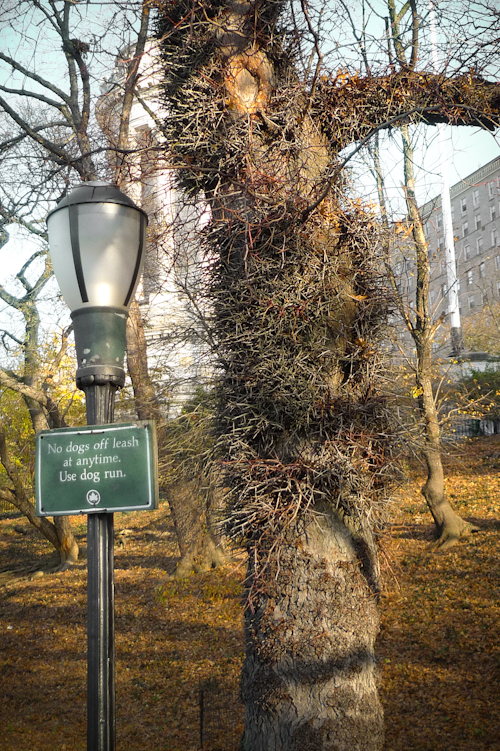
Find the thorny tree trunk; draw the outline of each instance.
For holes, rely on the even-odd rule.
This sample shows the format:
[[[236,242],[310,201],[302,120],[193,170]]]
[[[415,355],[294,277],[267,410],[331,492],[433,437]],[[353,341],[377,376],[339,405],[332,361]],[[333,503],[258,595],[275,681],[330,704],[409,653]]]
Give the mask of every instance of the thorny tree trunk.
[[[336,449],[334,434],[374,432],[379,419],[364,383],[372,351],[357,303],[371,298],[365,307],[380,312],[364,260],[349,246],[352,226],[335,202],[327,202],[308,228],[301,225],[300,214],[331,161],[328,151],[288,68],[279,79],[263,42],[272,38],[275,7],[261,20],[257,6],[235,1],[220,17],[211,9],[217,51],[200,74],[189,77],[190,61],[182,59],[199,53],[199,42],[189,35],[206,21],[202,14],[193,20],[189,6],[167,9],[173,25],[184,9],[191,20],[172,29],[165,20],[167,67],[171,72],[171,107],[185,131],[171,136],[197,168],[191,179],[208,174],[203,187],[212,211],[211,250],[218,253],[212,286],[218,356],[222,367],[217,418],[226,483],[233,491],[227,529],[235,537],[245,538],[249,555],[248,599],[245,611],[246,656],[242,679],[246,721],[242,748],[246,751],[327,751],[378,751],[383,743],[383,713],[376,690],[374,644],[379,625],[375,604],[378,566],[372,532],[362,505],[353,508],[359,491],[348,456],[358,448]],[[193,153],[191,144],[197,140],[191,132],[185,105],[196,106],[199,129],[216,143]],[[209,88],[221,75],[226,94],[227,111],[221,120],[219,85]],[[280,82],[284,89],[273,113],[270,93],[280,91]],[[216,180],[211,157],[222,162]],[[358,398],[360,425],[353,426]],[[205,51],[213,49],[205,36]]]
[[[440,425],[432,385],[432,343],[437,324],[432,321],[429,309],[429,265],[427,245],[415,197],[414,162],[414,154],[407,126],[402,126],[405,186],[408,215],[413,227],[412,232],[416,250],[416,319],[414,323],[407,318],[410,332],[415,342],[417,362],[416,382],[418,394],[418,402],[424,426],[424,445],[423,452],[427,469],[427,479],[422,491],[434,520],[439,544],[442,548],[450,546],[475,529],[472,525],[464,521],[453,509],[445,497],[444,478],[441,455],[440,436]]]
[[[379,624],[375,598],[360,570],[357,553],[347,529],[325,504],[318,519],[311,520],[303,532],[287,546],[282,546],[278,563],[269,569],[259,585],[261,589],[267,586],[269,594],[254,595],[252,610],[247,611],[246,624],[247,651],[242,682],[242,694],[245,704],[245,734],[243,748],[247,751],[265,751],[283,749],[291,751],[316,751],[320,749],[363,751],[383,748],[383,717],[375,680],[375,660],[373,647]],[[249,579],[255,574],[250,560]]]
[[[348,201],[335,156],[349,143],[369,137],[377,128],[420,119],[472,122],[470,102],[463,94],[473,90],[488,128],[498,109],[498,88],[465,77],[451,81],[405,70],[383,77],[353,77],[344,82],[320,75],[321,56],[306,4],[300,4],[319,60],[309,84],[303,86],[293,66],[295,48],[285,49],[286,40],[298,38],[297,30],[278,27],[284,3],[166,1],[160,4],[159,36],[163,52],[168,115],[164,128],[179,168],[179,184],[190,194],[203,193],[211,208],[211,224],[205,229],[208,257],[213,262],[210,294],[216,355],[220,369],[216,423],[225,485],[229,488],[227,531],[245,544],[249,555],[246,625],[246,657],[241,688],[246,704],[244,751],[297,750],[376,751],[383,746],[382,714],[375,687],[373,648],[377,627],[374,594],[377,590],[377,556],[373,539],[382,482],[390,455],[390,411],[378,392],[376,343],[387,303],[373,273],[374,221]]]

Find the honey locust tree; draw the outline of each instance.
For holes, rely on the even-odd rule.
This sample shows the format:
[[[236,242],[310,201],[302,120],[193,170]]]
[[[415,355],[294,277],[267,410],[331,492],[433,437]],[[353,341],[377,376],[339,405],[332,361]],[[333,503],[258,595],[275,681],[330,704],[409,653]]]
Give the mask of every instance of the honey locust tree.
[[[472,74],[436,75],[416,66],[350,74],[334,55],[341,45],[323,48],[320,21],[336,28],[338,5],[316,8],[306,3],[174,0],[160,3],[158,30],[165,72],[166,134],[178,171],[179,185],[190,195],[201,193],[210,206],[211,220],[204,234],[211,279],[215,352],[220,369],[215,420],[224,482],[230,494],[226,520],[227,533],[244,544],[249,555],[245,614],[246,654],[241,684],[246,716],[242,748],[248,751],[275,749],[381,749],[383,742],[383,716],[376,690],[374,645],[377,629],[378,568],[374,529],[383,509],[383,483],[390,471],[390,410],[380,391],[378,343],[388,305],[378,273],[376,222],[349,194],[340,152],[352,144],[363,145],[378,129],[422,121],[496,125],[500,87]]]

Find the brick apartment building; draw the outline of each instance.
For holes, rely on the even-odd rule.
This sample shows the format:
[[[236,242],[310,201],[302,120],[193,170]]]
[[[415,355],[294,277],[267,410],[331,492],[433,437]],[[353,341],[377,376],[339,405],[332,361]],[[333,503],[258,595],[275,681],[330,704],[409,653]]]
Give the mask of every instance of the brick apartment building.
[[[500,156],[490,162],[451,187],[450,192],[458,283],[459,306],[462,325],[469,316],[500,302]],[[427,241],[431,273],[429,295],[430,308],[435,317],[447,309],[447,284],[443,222],[441,207],[441,195],[424,204],[420,209]],[[415,262],[410,243],[399,242],[399,254],[395,259],[395,270],[400,290],[410,306],[415,290]],[[434,344],[434,349],[442,355],[450,352],[449,323],[445,322],[441,328]]]

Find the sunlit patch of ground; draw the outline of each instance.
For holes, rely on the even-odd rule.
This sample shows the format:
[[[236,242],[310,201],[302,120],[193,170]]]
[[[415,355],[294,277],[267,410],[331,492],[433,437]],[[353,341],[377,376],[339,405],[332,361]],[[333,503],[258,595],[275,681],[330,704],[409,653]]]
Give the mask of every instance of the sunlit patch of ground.
[[[381,539],[385,587],[380,604],[382,627],[377,650],[380,667],[380,690],[386,713],[386,751],[500,751],[500,571],[498,537],[500,526],[500,442],[495,438],[460,444],[447,462],[447,492],[456,509],[482,530],[445,553],[431,553],[432,523],[419,490],[423,478],[416,473],[401,490],[388,527]],[[243,723],[243,710],[238,699],[239,677],[243,655],[241,593],[244,565],[237,561],[220,570],[178,581],[168,580],[177,553],[173,529],[165,506],[158,511],[115,515],[116,531],[130,530],[117,538],[115,574],[116,598],[117,751],[198,751],[202,734],[204,751],[237,751]],[[0,728],[0,751],[86,751],[86,588],[85,525],[79,517],[72,520],[84,553],[80,564],[65,573],[31,578],[37,563],[49,568],[51,550],[21,517],[0,519],[0,571],[18,571],[16,576],[0,574]]]

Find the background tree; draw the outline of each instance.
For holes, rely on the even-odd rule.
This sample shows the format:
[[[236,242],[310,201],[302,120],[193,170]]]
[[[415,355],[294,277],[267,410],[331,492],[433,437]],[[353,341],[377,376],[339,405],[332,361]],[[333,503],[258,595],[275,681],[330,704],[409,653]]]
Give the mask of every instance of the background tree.
[[[52,383],[67,349],[68,328],[63,333],[59,350],[50,364],[41,363],[40,296],[52,274],[47,252],[44,220],[51,199],[64,195],[75,174],[82,179],[95,179],[97,172],[93,155],[92,94],[90,76],[86,61],[89,44],[74,37],[74,3],[38,2],[32,3],[3,4],[0,19],[5,33],[21,28],[21,34],[15,37],[16,59],[5,50],[0,53],[2,68],[0,106],[2,113],[0,152],[2,179],[0,213],[4,244],[18,226],[28,237],[39,241],[39,246],[22,265],[15,277],[23,289],[22,295],[11,294],[4,286],[0,287],[0,299],[22,316],[21,334],[16,336],[12,329],[4,332],[3,343],[17,343],[20,362],[17,368],[0,370],[1,386],[20,393],[30,413],[33,431],[66,425],[63,412],[54,397]],[[9,450],[8,429],[3,427],[0,436],[1,461],[9,481],[2,492],[57,549],[63,566],[76,562],[78,551],[68,517],[56,517],[53,522],[35,517],[32,474],[19,466]],[[59,46],[60,58],[65,62],[56,75],[36,63],[37,55],[43,57],[49,47]],[[35,41],[29,36],[36,29],[40,35]]]
[[[212,263],[213,333],[221,374],[217,392],[216,426],[225,482],[230,490],[227,531],[245,543],[249,560],[245,617],[247,650],[241,686],[247,712],[243,749],[380,749],[383,741],[382,713],[376,692],[373,647],[378,625],[375,601],[378,568],[374,534],[383,477],[388,472],[390,421],[379,388],[377,342],[387,305],[377,273],[375,220],[351,199],[341,175],[340,151],[353,142],[364,143],[377,129],[403,122],[482,122],[491,127],[498,114],[498,88],[473,77],[434,76],[413,66],[366,75],[336,75],[323,66],[318,8],[277,3],[161,3],[158,31],[164,57],[166,101],[169,115],[164,124],[185,192],[203,194],[211,208],[211,221],[206,231],[207,254]]]
[[[492,289],[482,287],[480,290],[481,294],[486,295],[487,301],[485,306],[476,312],[472,313],[465,318],[463,323],[464,341],[466,350],[478,352],[486,352],[490,355],[496,356],[500,356],[500,305],[494,298]]]
[[[155,351],[156,369],[160,381],[173,381],[176,374],[167,375],[170,368],[169,358],[178,346],[190,339],[200,339],[200,332],[206,331],[205,312],[199,303],[200,265],[193,229],[200,221],[205,208],[183,198],[179,203],[175,191],[165,191],[163,202],[170,197],[171,205],[159,205],[158,195],[151,195],[150,185],[161,184],[167,188],[171,179],[164,148],[159,149],[162,124],[159,118],[157,96],[141,92],[158,76],[156,47],[148,41],[150,8],[143,2],[139,34],[134,48],[125,50],[129,56],[109,92],[98,102],[98,119],[110,147],[108,151],[116,183],[133,195],[150,214],[149,256],[146,260],[143,284],[144,289],[155,288],[161,278],[172,280],[177,294],[184,300],[185,316],[175,327],[169,320],[168,333],[163,333],[160,351]],[[193,404],[190,399],[182,412],[192,414],[189,420],[184,413],[172,424],[166,421],[165,406],[161,398],[161,390],[151,377],[143,312],[135,300],[131,306],[127,326],[127,365],[133,388],[135,407],[139,419],[154,419],[157,425],[161,490],[167,495],[181,555],[174,576],[181,577],[194,571],[207,570],[220,565],[225,559],[221,536],[217,531],[214,517],[216,493],[204,444],[209,440],[203,434],[207,419],[199,420],[203,405],[195,400],[196,414],[192,415]],[[150,118],[152,131],[143,129],[132,135],[130,123],[133,103],[139,105]],[[192,461],[186,462],[186,450]],[[173,317],[171,310],[164,314]]]
[[[159,277],[155,264],[176,265],[180,257],[185,268],[189,245],[187,212],[193,213],[188,205],[177,207],[159,205],[157,184],[168,179],[164,156],[159,155],[159,138],[141,130],[132,134],[130,120],[133,106],[139,104],[156,123],[155,106],[144,95],[154,77],[149,39],[150,1],[98,4],[101,12],[66,0],[37,0],[18,4],[6,2],[0,17],[7,38],[14,41],[0,57],[3,69],[0,85],[4,140],[0,145],[5,174],[3,210],[4,226],[18,222],[31,232],[43,236],[46,210],[78,180],[111,179],[150,211],[149,256],[146,268]],[[175,483],[161,487],[167,494],[175,522],[181,555],[178,575],[199,568],[210,568],[224,560],[219,538],[209,517],[204,481],[195,478],[191,469],[183,485],[180,467],[187,467],[180,457]],[[149,368],[142,310],[136,302],[132,304],[127,329],[127,364],[132,383],[135,409],[140,419],[157,420],[162,467],[173,459],[164,455],[165,409],[159,384],[166,381],[164,371],[153,380]],[[190,272],[189,284],[177,274],[178,290],[193,307],[196,293]],[[180,325],[176,338],[192,336],[192,324],[187,331]],[[15,206],[9,196],[11,189],[19,199]],[[101,77],[106,75],[108,81],[103,95]],[[171,238],[176,233],[173,253]],[[33,39],[34,29],[40,35]]]
[[[385,191],[385,183],[381,164],[378,134],[369,148],[372,156],[382,219],[386,228],[388,245],[394,244],[393,254],[388,253],[387,269],[395,298],[395,304],[415,347],[415,386],[413,390],[420,415],[420,431],[423,441],[421,448],[427,470],[427,479],[422,491],[434,520],[439,546],[443,548],[455,544],[459,538],[476,529],[472,525],[464,521],[454,510],[445,496],[444,479],[440,441],[440,420],[436,394],[434,390],[434,376],[432,348],[437,331],[444,322],[444,315],[435,315],[429,300],[429,285],[431,270],[431,261],[416,196],[414,136],[406,122],[397,127],[401,137],[404,180],[404,195],[407,211],[406,233],[393,233],[393,227],[400,228],[389,216]],[[398,11],[394,0],[387,0],[387,52],[391,68],[403,74],[416,68],[419,57],[419,28],[421,21],[415,2],[406,4]],[[415,298],[410,306],[400,288],[400,280],[394,273],[396,256],[410,261],[415,269]],[[370,71],[369,53],[364,39],[358,38],[366,71]],[[409,234],[414,241],[410,244],[401,238]]]
[[[63,331],[55,349],[45,347],[47,357],[43,357],[43,344],[40,339],[40,317],[39,306],[43,291],[52,273],[45,248],[33,253],[15,276],[25,293],[17,296],[0,284],[0,298],[10,310],[22,314],[21,334],[17,332],[11,317],[11,328],[2,332],[5,365],[0,368],[0,384],[3,388],[2,408],[0,412],[0,460],[4,473],[4,481],[0,490],[0,497],[15,506],[48,539],[60,556],[59,568],[75,563],[78,557],[78,548],[68,517],[55,517],[52,523],[48,519],[35,517],[33,477],[34,433],[44,429],[66,426],[65,415],[73,400],[74,388],[67,389],[66,384],[61,388],[61,364],[67,353],[69,328]],[[14,411],[20,411],[28,420],[21,418],[21,431],[13,418]],[[6,396],[10,391],[22,398],[15,400]],[[32,271],[42,259],[41,270]]]

